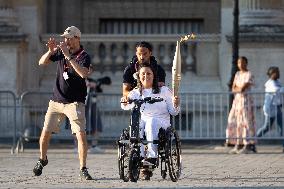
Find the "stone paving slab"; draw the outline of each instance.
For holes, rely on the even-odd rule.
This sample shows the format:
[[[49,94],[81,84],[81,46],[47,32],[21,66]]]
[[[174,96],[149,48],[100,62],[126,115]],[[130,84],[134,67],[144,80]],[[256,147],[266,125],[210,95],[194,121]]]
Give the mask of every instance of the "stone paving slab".
[[[155,171],[151,181],[144,181],[140,180],[136,183],[128,182],[124,182],[119,179],[117,167],[117,158],[116,149],[109,149],[103,154],[88,154],[88,162],[89,172],[96,179],[89,181],[82,181],[78,178],[79,162],[78,164],[77,154],[74,154],[73,149],[50,149],[48,153],[49,164],[45,167],[41,176],[37,177],[33,175],[32,170],[38,158],[38,149],[28,149],[23,153],[11,155],[9,149],[0,149],[0,188],[98,188],[192,188],[269,188],[284,188],[284,155],[280,146],[258,146],[258,154],[253,154],[231,155],[227,153],[228,149],[216,146],[200,146],[198,147],[183,149],[183,153],[182,157],[183,163],[183,173],[181,179],[175,183],[168,178],[163,180],[158,169]]]

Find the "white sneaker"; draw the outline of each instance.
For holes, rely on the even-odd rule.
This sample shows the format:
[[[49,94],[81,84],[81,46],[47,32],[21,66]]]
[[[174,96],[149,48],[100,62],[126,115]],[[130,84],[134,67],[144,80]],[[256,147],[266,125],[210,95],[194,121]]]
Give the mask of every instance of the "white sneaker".
[[[248,144],[247,146],[246,144],[242,149],[238,151],[238,154],[246,154],[253,153],[249,148]]]
[[[106,151],[97,146],[94,147],[91,147],[88,151],[88,153],[93,154],[103,153]]]
[[[234,148],[229,151],[229,154],[238,154],[239,150],[237,146],[234,147]]]
[[[142,160],[143,166],[153,166],[154,164],[144,159]]]

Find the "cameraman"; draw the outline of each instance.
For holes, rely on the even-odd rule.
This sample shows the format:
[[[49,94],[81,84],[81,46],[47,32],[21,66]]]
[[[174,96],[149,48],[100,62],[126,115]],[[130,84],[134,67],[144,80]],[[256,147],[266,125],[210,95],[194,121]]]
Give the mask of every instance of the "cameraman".
[[[88,149],[88,153],[92,154],[99,153],[104,153],[104,150],[99,147],[98,144],[98,139],[102,130],[102,123],[101,119],[100,112],[97,107],[96,98],[96,93],[101,92],[102,92],[100,86],[98,86],[96,80],[88,79],[86,79],[86,83],[88,91],[88,93],[86,103],[86,120],[87,130],[87,134],[89,134],[92,136],[91,141],[91,148]]]
[[[86,105],[86,109],[85,114],[86,116],[87,134],[90,134],[92,136],[91,141],[91,148],[89,148],[88,153],[94,154],[99,153],[104,153],[104,150],[99,147],[98,145],[98,141],[100,134],[102,131],[102,124],[100,112],[97,106],[97,93],[99,93],[103,92],[101,86],[102,85],[109,85],[111,84],[111,80],[108,76],[97,79],[87,78],[86,79],[87,92]],[[91,75],[94,70],[92,63],[89,68],[89,76]]]

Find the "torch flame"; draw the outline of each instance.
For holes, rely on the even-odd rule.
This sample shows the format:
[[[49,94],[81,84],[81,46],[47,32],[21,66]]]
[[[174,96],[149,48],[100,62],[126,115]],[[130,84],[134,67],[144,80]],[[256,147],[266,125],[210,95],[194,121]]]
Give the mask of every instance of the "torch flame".
[[[196,35],[192,33],[183,37],[181,37],[180,42],[184,42],[187,41],[191,39],[195,39],[196,37]]]

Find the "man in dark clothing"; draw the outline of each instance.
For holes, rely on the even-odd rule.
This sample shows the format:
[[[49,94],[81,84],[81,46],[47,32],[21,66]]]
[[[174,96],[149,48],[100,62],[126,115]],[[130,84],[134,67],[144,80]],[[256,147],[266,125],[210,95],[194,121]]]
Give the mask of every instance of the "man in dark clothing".
[[[43,127],[39,143],[40,145],[40,157],[33,171],[36,176],[41,176],[43,167],[48,164],[47,153],[48,146],[52,133],[56,133],[59,132],[59,125],[65,118],[67,116],[71,125],[72,134],[76,135],[78,143],[80,166],[80,173],[79,175],[81,179],[90,180],[92,179],[87,170],[86,166],[87,148],[87,144],[85,128],[86,128],[85,109],[85,100],[87,93],[87,89],[85,79],[89,75],[90,58],[89,56],[80,44],[81,31],[75,26],[69,26],[61,36],[64,36],[64,41],[57,45],[54,38],[50,38],[47,43],[48,51],[39,59],[39,65],[46,65],[56,61],[57,63],[57,72],[55,85],[53,91],[53,95],[49,103],[49,106],[45,116],[44,127]]]
[[[147,62],[157,71],[158,81],[159,86],[161,86],[165,85],[165,80],[166,74],[163,68],[156,61],[154,56],[152,56],[152,45],[147,42],[143,41],[136,44],[136,56],[133,57],[132,60],[129,65],[125,68],[123,76],[123,96],[126,97],[131,90],[136,87],[137,83],[136,79],[133,77],[137,77],[133,74],[137,73],[138,65],[143,62]]]
[[[165,85],[165,80],[166,74],[163,68],[156,61],[154,56],[152,56],[152,45],[147,42],[143,41],[136,44],[136,56],[134,56],[130,64],[125,68],[123,76],[123,98],[127,98],[129,92],[137,86],[137,81],[136,77],[138,77],[139,76],[135,74],[137,73],[139,64],[144,63],[148,63],[153,69],[156,73],[158,81],[158,86],[160,87]],[[149,166],[145,165],[143,169],[141,171],[142,178],[146,180],[149,180],[152,175],[152,169],[149,169]],[[149,159],[148,161],[144,161],[146,162],[150,162]],[[155,164],[155,162],[152,163]]]

